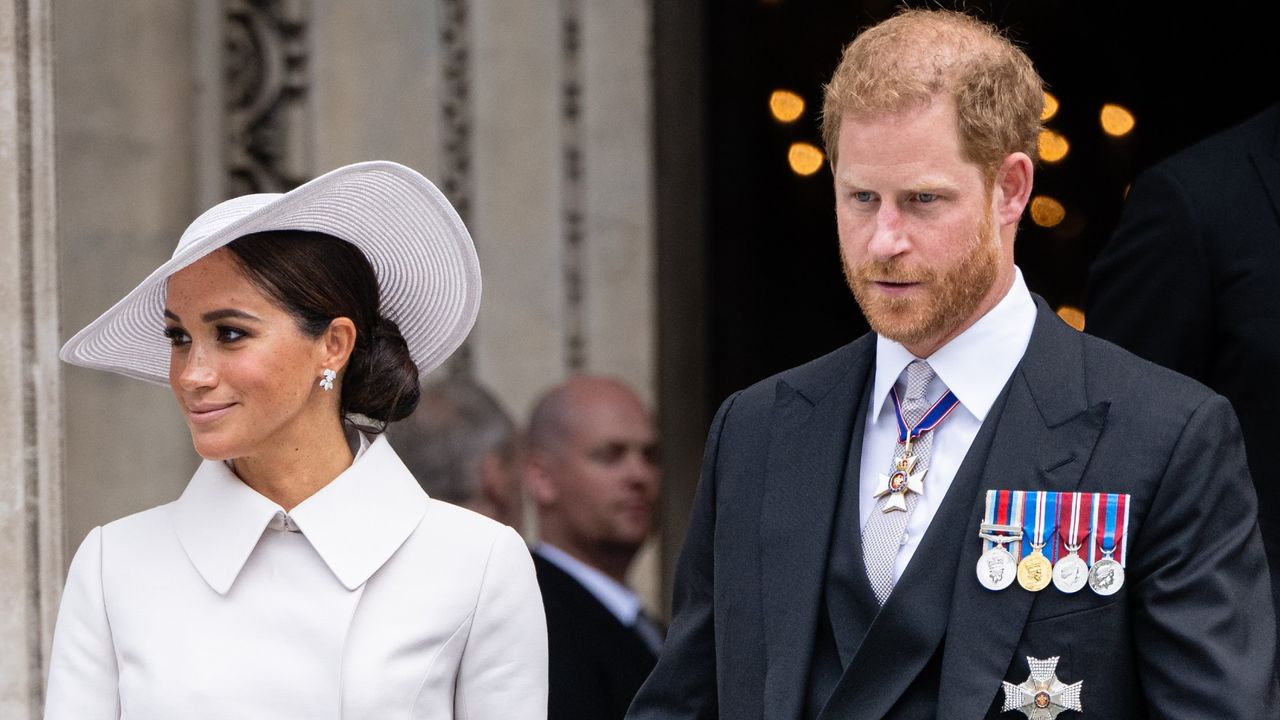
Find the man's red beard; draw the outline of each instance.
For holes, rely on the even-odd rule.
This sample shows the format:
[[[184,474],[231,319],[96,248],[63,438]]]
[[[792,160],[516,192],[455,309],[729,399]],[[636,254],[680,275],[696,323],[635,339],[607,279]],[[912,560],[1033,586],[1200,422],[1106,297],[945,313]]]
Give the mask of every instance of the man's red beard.
[[[994,220],[988,212],[957,265],[944,274],[928,267],[908,265],[895,259],[883,262],[870,260],[852,269],[842,254],[842,259],[846,280],[871,328],[878,334],[909,347],[943,339],[971,317],[994,283],[999,263],[1000,243],[994,232]],[[920,283],[920,287],[908,297],[888,297],[875,287],[876,282]]]

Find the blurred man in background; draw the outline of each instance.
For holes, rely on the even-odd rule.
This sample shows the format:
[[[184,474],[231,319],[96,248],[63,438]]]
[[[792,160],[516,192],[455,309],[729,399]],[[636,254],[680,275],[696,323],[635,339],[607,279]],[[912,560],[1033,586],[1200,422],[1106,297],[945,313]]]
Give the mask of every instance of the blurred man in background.
[[[388,439],[406,465],[429,495],[436,499],[466,507],[519,530],[521,526],[522,507],[520,486],[519,439],[514,423],[495,397],[471,379],[448,378],[425,387],[419,404],[413,415],[388,427]]]
[[[549,720],[621,720],[636,691],[654,666],[662,641],[662,631],[644,615],[639,597],[625,585],[625,576],[648,534],[660,485],[656,433],[651,415],[641,398],[623,383],[607,378],[578,376],[552,389],[536,404],[529,423],[525,482],[537,511],[541,544],[533,551],[547,616],[550,659]]]
[[[1086,310],[1088,333],[1111,341],[1147,359],[1199,380],[1230,400],[1239,418],[1247,449],[1249,470],[1259,498],[1258,519],[1269,562],[1273,599],[1280,606],[1280,446],[1275,442],[1280,426],[1280,297],[1275,280],[1280,276],[1280,102],[1245,123],[1197,143],[1146,170],[1135,180],[1117,229],[1091,269]]]

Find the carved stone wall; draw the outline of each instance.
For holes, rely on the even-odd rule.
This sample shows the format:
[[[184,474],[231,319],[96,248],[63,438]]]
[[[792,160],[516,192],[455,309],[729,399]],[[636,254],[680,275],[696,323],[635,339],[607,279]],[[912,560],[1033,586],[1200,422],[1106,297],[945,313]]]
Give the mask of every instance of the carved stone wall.
[[[222,76],[225,125],[223,152],[228,197],[257,192],[284,192],[307,180],[310,173],[308,109],[304,102],[308,86],[307,0],[224,0]]]

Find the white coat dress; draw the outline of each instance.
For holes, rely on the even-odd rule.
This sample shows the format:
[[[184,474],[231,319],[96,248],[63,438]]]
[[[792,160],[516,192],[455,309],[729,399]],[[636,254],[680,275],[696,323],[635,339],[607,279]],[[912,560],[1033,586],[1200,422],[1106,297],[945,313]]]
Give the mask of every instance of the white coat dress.
[[[383,437],[363,444],[351,468],[288,513],[240,481],[224,463],[204,461],[179,500],[93,529],[72,561],[55,632],[45,720],[366,720],[546,720],[547,652],[545,618],[529,552],[515,531],[469,511],[429,499]]]

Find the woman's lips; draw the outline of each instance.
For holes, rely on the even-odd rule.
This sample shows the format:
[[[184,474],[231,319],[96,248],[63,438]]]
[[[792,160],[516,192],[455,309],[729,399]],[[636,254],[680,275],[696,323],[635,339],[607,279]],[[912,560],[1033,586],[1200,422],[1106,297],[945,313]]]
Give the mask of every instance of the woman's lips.
[[[224,405],[206,405],[195,408],[188,408],[188,417],[190,421],[195,424],[202,424],[215,421],[228,413],[235,404],[226,404]]]

